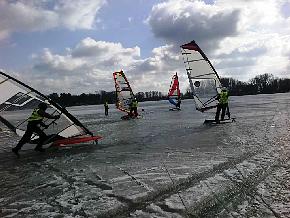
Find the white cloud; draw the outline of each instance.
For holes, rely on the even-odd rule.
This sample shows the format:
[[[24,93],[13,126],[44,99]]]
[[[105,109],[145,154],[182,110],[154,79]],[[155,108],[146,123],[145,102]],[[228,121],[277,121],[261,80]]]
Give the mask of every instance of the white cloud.
[[[74,59],[69,55],[65,55],[65,56],[53,54],[51,52],[49,49],[44,49],[42,54],[39,58],[37,63],[36,63],[34,67],[40,70],[45,71],[49,71],[50,73],[63,72],[68,72],[74,71],[82,67],[85,63],[85,62],[80,59]],[[38,58],[35,55],[34,59]]]
[[[172,45],[166,45],[153,49],[151,58],[141,59],[139,47],[126,48],[120,43],[97,41],[91,38],[85,38],[72,48],[67,48],[64,54],[55,54],[49,49],[44,49],[41,54],[33,54],[32,57],[34,64],[20,76],[25,81],[30,81],[34,87],[38,88],[46,93],[57,92],[69,92],[73,93],[92,92],[103,89],[109,91],[114,90],[114,85],[112,73],[123,69],[129,80],[134,92],[155,90],[167,93],[171,80],[172,75],[178,72],[181,80],[183,90],[187,87],[186,75],[179,72],[184,71],[183,63],[180,54],[176,51],[176,47]]]
[[[40,1],[34,0],[15,0],[17,1],[2,0],[0,3],[0,40],[8,37],[11,33],[16,32],[42,31],[58,27],[64,27],[72,30],[79,29],[89,29],[93,28],[97,13],[106,2],[106,0],[76,0],[72,1],[68,0],[51,1],[45,0]]]
[[[247,80],[258,74],[269,73],[279,76],[290,76],[290,72],[284,73],[289,70],[290,38],[290,13],[289,0],[252,0],[248,1],[244,0],[217,0],[212,4],[207,4],[201,1],[195,0],[169,0],[154,6],[147,20],[155,36],[164,40],[177,47],[183,43],[195,40],[205,52],[212,62],[221,76],[232,76],[238,79]]]
[[[75,0],[73,1],[69,0],[60,0],[58,4],[55,7],[55,11],[59,16],[60,22],[63,26],[73,30],[81,28],[86,29],[91,29],[94,25],[95,18],[96,14],[104,4],[106,0]]]
[[[110,58],[119,57],[123,56],[121,61],[125,62],[130,60],[132,58],[140,56],[140,50],[138,47],[130,48],[123,48],[121,44],[122,43],[113,43],[102,41],[96,41],[93,39],[88,37],[80,42],[77,46],[73,49],[72,54],[74,57],[85,58],[90,58],[88,57],[96,58],[99,60],[97,61],[103,60],[107,60]]]
[[[134,82],[132,86],[135,90],[142,91],[154,90],[161,91],[167,94],[172,77],[177,71],[180,76],[181,84],[181,88],[185,90],[187,86],[186,75],[182,72],[184,72],[184,67],[181,55],[176,51],[176,47],[172,45],[166,45],[153,49],[152,56],[146,59],[136,62],[135,66],[129,71],[131,80]]]
[[[217,0],[212,4],[206,4],[202,1],[188,0],[169,0],[155,5],[147,19],[154,35],[163,41],[164,45],[153,49],[150,57],[142,59],[140,55],[142,50],[137,46],[133,47],[124,47],[122,43],[99,41],[89,37],[82,40],[74,46],[59,54],[55,53],[49,49],[44,49],[42,53],[33,55],[34,65],[23,77],[26,81],[29,77],[37,87],[46,88],[46,92],[70,92],[74,93],[91,92],[99,89],[110,90],[114,89],[112,73],[123,69],[127,76],[135,92],[153,90],[167,92],[172,76],[175,72],[179,73],[181,87],[184,91],[188,84],[179,46],[194,39],[200,46],[209,58],[221,76],[232,76],[238,79],[247,80],[258,74],[269,73],[279,76],[289,76],[290,36],[290,17],[280,11],[288,1],[284,0]],[[34,5],[23,9],[40,8],[57,15],[57,25],[64,25],[72,30],[77,24],[72,21],[73,16],[66,15],[78,13],[59,2],[58,7],[44,7],[46,1],[37,2],[31,0],[29,5]],[[51,16],[46,16],[51,18],[51,22],[45,22],[41,25],[31,24],[37,30],[52,28],[55,23]],[[93,1],[88,1],[97,8],[91,10],[85,7],[81,12],[81,17],[85,17],[86,11],[93,17],[92,12],[98,10],[102,3],[94,5]],[[65,12],[68,22],[59,22],[60,7]],[[81,27],[91,28],[93,24],[89,18],[85,24],[76,17],[75,21],[79,20]],[[3,29],[2,34],[9,27],[14,25],[9,25]],[[24,13],[38,14],[33,11]],[[17,30],[12,28],[7,33]],[[22,0],[17,3],[23,5]],[[0,20],[0,24],[7,22]]]
[[[213,5],[208,5],[201,1],[179,0],[180,1],[172,0],[169,1],[158,4],[153,7],[150,15],[147,20],[147,21],[156,37],[164,39],[165,41],[180,45],[181,44],[192,40],[193,38],[201,44],[208,47],[212,46],[216,48],[218,40],[228,36],[237,35],[237,24],[239,16],[239,9],[226,9]]]
[[[23,79],[31,78],[31,79],[36,87],[45,88],[47,92],[70,92],[74,93],[89,92],[93,92],[100,89],[113,90],[114,86],[112,78],[112,73],[122,69],[130,75],[129,71],[139,62],[142,61],[140,57],[140,47],[125,48],[119,43],[106,42],[102,41],[97,41],[91,38],[85,38],[73,48],[67,48],[64,54],[55,54],[49,49],[45,48],[41,54],[33,54],[32,59],[34,63],[32,67],[23,74]]]

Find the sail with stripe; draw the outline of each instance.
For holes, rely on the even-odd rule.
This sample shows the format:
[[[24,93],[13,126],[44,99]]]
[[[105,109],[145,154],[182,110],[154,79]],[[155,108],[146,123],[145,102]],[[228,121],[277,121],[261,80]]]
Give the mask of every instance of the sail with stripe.
[[[42,131],[47,135],[47,139],[44,144],[51,144],[58,145],[58,140],[62,140],[62,144],[73,144],[78,143],[81,141],[94,141],[100,139],[100,136],[94,136],[92,132],[85,127],[82,123],[65,109],[65,108],[54,102],[48,97],[31,87],[7,74],[0,71],[0,122],[19,136],[23,136],[26,130],[28,119],[35,108],[42,102],[46,103],[48,107],[46,111],[50,114],[55,115],[60,115],[60,118],[53,120],[44,118],[43,123],[49,127],[41,127]],[[35,134],[31,137],[30,144],[37,143],[38,136]]]
[[[168,94],[168,99],[171,104],[175,106],[177,106],[178,102],[179,101],[180,101],[181,94],[180,91],[179,86],[179,82],[177,72],[172,78],[171,84],[170,87]]]
[[[219,76],[210,61],[205,54],[197,44],[193,40],[192,42],[185,44],[181,46],[181,50],[187,73],[190,85],[191,90],[193,94],[195,105],[197,110],[203,112],[210,109],[217,107],[218,102],[216,98],[221,91],[222,86],[220,80]]]
[[[114,80],[115,84],[116,94],[116,107],[121,111],[128,113],[130,113],[130,106],[134,98],[134,95],[130,85],[123,71],[119,71],[121,72],[114,72],[113,75]]]

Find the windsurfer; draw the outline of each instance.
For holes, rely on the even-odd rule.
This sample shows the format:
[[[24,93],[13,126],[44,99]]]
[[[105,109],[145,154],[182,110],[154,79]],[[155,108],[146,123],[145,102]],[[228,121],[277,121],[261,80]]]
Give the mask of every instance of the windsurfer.
[[[217,108],[215,119],[216,123],[217,123],[221,122],[219,120],[220,111],[222,111],[221,117],[221,121],[223,121],[225,116],[226,110],[229,117],[230,115],[228,105],[229,92],[228,92],[227,88],[223,87],[221,91],[217,96],[218,103]]]
[[[138,105],[138,102],[136,98],[134,98],[131,103],[130,106],[130,115],[133,117],[137,117],[138,115],[137,109]]]
[[[179,97],[177,101],[176,108],[179,109],[180,109],[181,102],[181,98]]]
[[[108,102],[106,100],[104,104],[105,112],[105,116],[108,116],[108,108],[109,110]]]
[[[61,115],[56,115],[54,116],[49,114],[45,112],[47,108],[47,104],[43,103],[38,104],[38,108],[34,109],[30,117],[28,118],[28,122],[26,131],[16,146],[17,147],[12,148],[12,152],[14,152],[19,158],[19,151],[24,144],[30,141],[32,135],[35,133],[39,136],[39,140],[37,145],[34,150],[37,151],[43,152],[45,150],[42,148],[42,144],[45,140],[47,136],[40,128],[40,126],[47,128],[49,126],[45,124],[44,125],[43,120],[44,118],[51,119],[59,119]]]
[[[168,98],[169,102],[170,103],[176,107],[168,109],[172,111],[176,110],[180,110],[181,98],[180,94],[179,83],[177,73],[172,77],[172,79],[170,87],[168,94]]]

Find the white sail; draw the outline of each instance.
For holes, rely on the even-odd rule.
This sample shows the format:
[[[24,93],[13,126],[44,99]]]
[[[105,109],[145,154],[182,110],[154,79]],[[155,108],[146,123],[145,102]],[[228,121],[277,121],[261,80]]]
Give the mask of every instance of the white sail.
[[[196,43],[194,41],[190,42],[181,46],[183,58],[186,68],[191,90],[192,91],[196,107],[196,109],[203,112],[204,111],[216,107],[217,103],[218,103],[216,99],[218,93],[220,93],[222,87],[219,76],[213,66],[204,53]]]
[[[0,71],[0,121],[19,136],[23,136],[27,126],[28,120],[34,108],[36,108],[42,101],[48,105],[47,112],[53,115],[60,115],[60,118],[55,120],[45,119],[43,121],[49,128],[42,128],[43,132],[48,136],[46,143],[54,142],[60,139],[68,139],[74,137],[85,137],[83,136],[93,137],[93,134],[85,127],[72,115],[64,108],[36,90],[16,79]],[[31,139],[31,143],[39,137],[37,135],[33,135]],[[68,140],[65,144],[69,144]]]

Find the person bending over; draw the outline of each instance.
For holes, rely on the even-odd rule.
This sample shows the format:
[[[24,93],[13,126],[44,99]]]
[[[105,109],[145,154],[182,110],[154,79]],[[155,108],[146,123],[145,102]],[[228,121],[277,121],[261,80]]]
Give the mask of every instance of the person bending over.
[[[53,119],[59,119],[61,115],[56,115],[54,116],[49,114],[45,112],[47,108],[47,104],[43,103],[38,104],[38,108],[34,109],[31,115],[28,119],[27,129],[26,130],[24,134],[16,146],[17,147],[12,148],[12,152],[14,152],[19,158],[19,151],[25,143],[28,143],[31,139],[32,135],[35,133],[38,135],[39,139],[37,146],[33,150],[42,152],[45,150],[42,148],[42,144],[46,141],[47,136],[40,128],[40,126],[47,128],[48,126],[42,122],[44,118]]]

